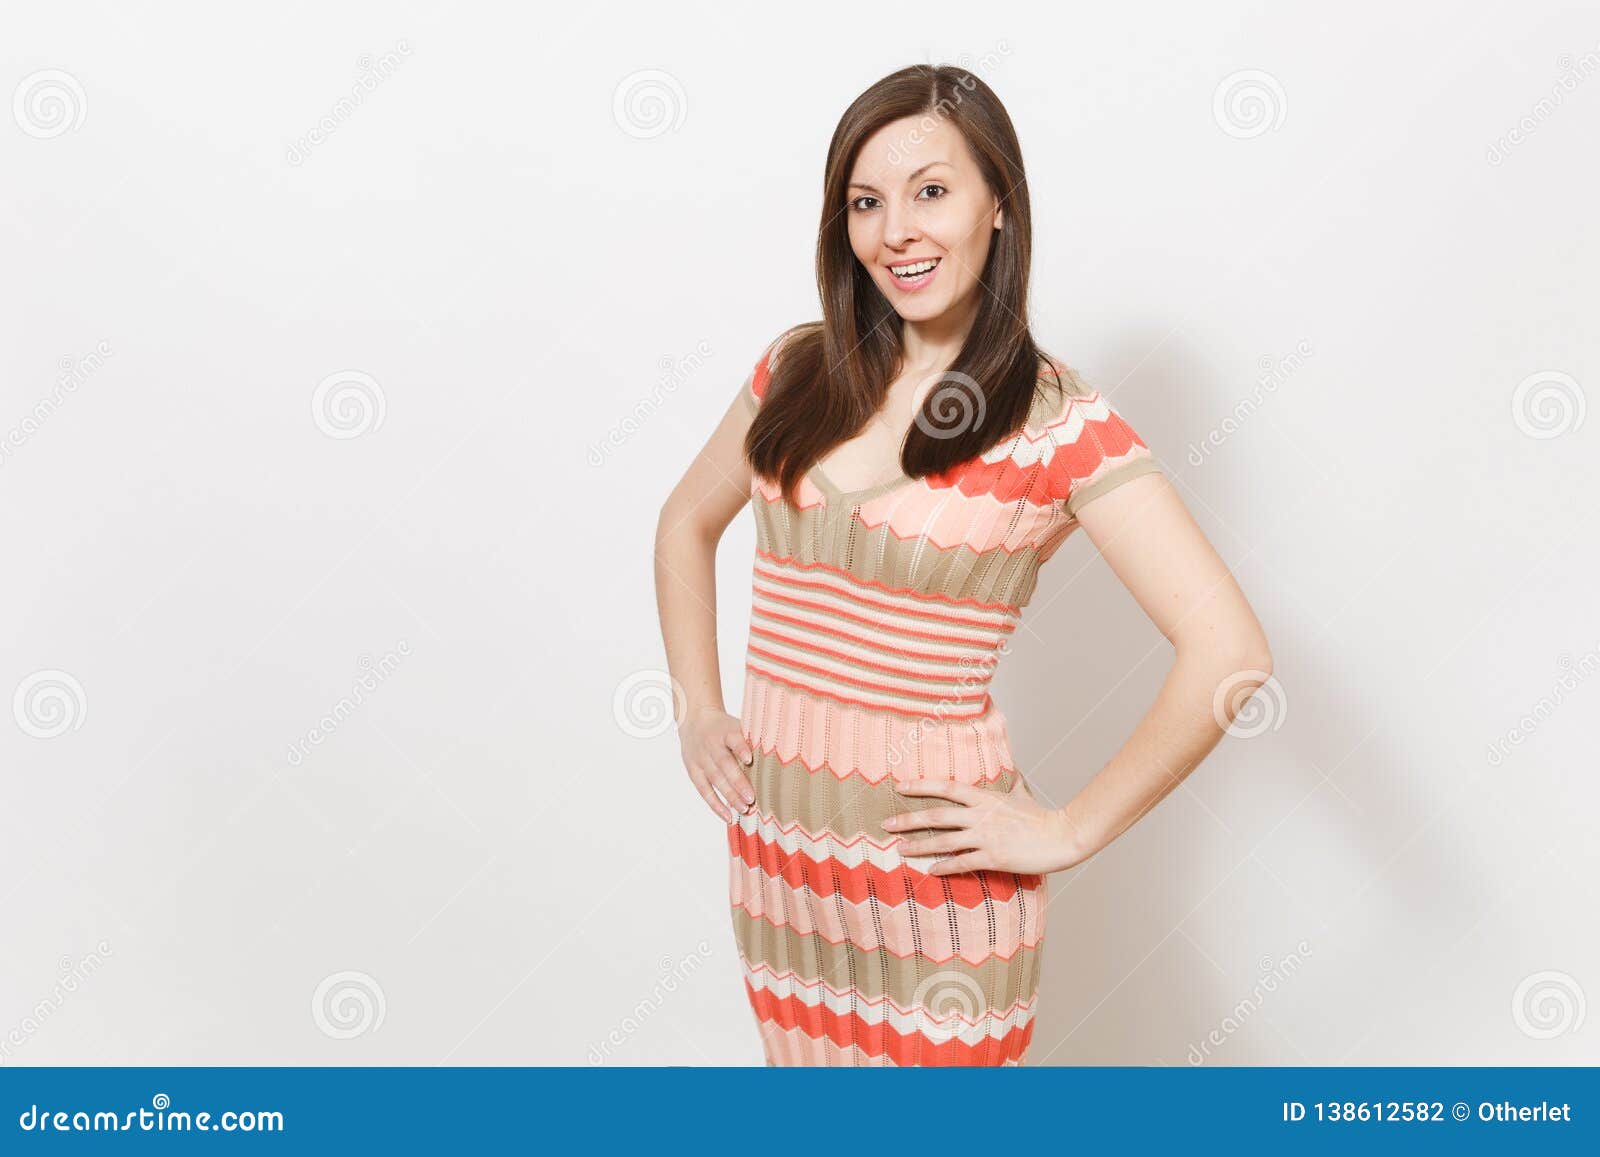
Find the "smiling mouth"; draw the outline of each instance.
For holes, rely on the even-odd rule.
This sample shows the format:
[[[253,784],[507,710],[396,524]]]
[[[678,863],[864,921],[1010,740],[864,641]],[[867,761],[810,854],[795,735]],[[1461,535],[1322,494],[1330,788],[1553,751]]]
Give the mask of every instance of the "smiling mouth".
[[[901,265],[889,267],[891,273],[899,279],[909,281],[925,275],[933,270],[940,262],[941,258],[930,258]]]

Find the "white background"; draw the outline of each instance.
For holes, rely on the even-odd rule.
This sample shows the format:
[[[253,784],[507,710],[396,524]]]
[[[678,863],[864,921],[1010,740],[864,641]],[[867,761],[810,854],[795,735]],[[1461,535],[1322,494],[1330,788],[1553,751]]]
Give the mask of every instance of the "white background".
[[[996,88],[1018,126],[1036,214],[1033,322],[1038,340],[1108,393],[1150,445],[1263,618],[1277,666],[1259,736],[1228,738],[1182,788],[1093,862],[1054,879],[1034,1064],[1596,1064],[1600,947],[1594,922],[1600,417],[1583,413],[1600,380],[1596,343],[1600,15],[1588,5],[914,5],[548,7],[297,3],[241,14],[192,3],[141,14],[116,4],[10,6],[0,47],[0,96],[45,82],[68,106],[0,112],[0,510],[6,626],[0,664],[0,1036],[5,1064],[760,1064],[729,923],[724,830],[689,787],[672,733],[632,736],[616,695],[663,666],[650,571],[657,508],[772,336],[819,313],[811,272],[824,150],[839,114],[874,79],[912,62],[963,62]],[[1061,803],[1113,754],[1154,698],[1171,651],[1080,535],[1052,561],[996,686],[1020,767]],[[741,516],[718,555],[724,685],[738,711],[753,528]],[[287,755],[348,694],[362,663],[409,651],[298,766]],[[318,383],[349,370],[381,412],[313,413]],[[109,351],[40,422],[29,416],[98,348]],[[362,67],[389,54],[389,73],[342,114]],[[667,105],[616,101],[650,69]],[[1243,82],[1266,106],[1217,104]],[[54,717],[38,672],[68,689]],[[1309,349],[1265,390],[1261,372]]]

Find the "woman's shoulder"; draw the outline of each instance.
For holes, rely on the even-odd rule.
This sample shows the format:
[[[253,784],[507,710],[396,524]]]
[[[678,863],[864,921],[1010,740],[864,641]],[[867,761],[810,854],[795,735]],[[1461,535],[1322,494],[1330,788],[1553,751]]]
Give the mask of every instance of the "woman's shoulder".
[[[819,320],[790,326],[768,342],[759,359],[747,376],[744,393],[747,400],[752,406],[758,406],[765,396],[773,373],[785,348],[792,348],[795,342],[820,329],[822,324]]]
[[[1034,397],[1027,421],[1030,431],[1037,435],[1048,428],[1058,427],[1072,418],[1075,402],[1092,402],[1099,394],[1074,367],[1059,359],[1045,355],[1041,355],[1034,385]]]
[[[1110,398],[1072,367],[1056,359],[1044,359],[1037,384],[1034,412],[1030,414],[1030,440],[1039,447],[1039,459],[1045,464],[1049,495],[1066,503],[1068,514],[1074,514],[1085,502],[1141,474],[1161,469],[1149,446]]]

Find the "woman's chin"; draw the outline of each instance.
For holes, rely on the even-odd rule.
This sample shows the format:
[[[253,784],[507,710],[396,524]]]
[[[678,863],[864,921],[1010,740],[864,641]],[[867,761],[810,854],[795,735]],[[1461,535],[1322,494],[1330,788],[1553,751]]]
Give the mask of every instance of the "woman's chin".
[[[948,311],[941,305],[927,305],[922,303],[908,304],[897,305],[896,310],[902,321],[921,323],[926,323],[936,321]]]
[[[948,303],[941,297],[937,299],[918,294],[909,295],[895,292],[892,287],[886,293],[887,299],[899,317],[905,321],[927,322],[935,319],[947,311]]]

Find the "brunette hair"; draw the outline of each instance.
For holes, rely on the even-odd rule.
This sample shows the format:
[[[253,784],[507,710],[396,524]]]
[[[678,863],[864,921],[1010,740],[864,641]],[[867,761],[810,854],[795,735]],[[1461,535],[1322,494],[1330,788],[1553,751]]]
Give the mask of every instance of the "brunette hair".
[[[1006,109],[988,85],[964,68],[918,64],[885,76],[855,98],[835,128],[827,153],[815,268],[824,319],[788,330],[743,448],[754,472],[777,482],[791,498],[804,474],[834,447],[856,435],[880,408],[902,362],[902,321],[851,250],[846,212],[849,177],[861,145],[886,124],[920,114],[928,128],[945,117],[961,132],[986,184],[1004,210],[1003,226],[994,232],[984,268],[978,312],[957,359],[926,397],[901,449],[901,468],[911,478],[937,474],[979,455],[1018,431],[1026,423],[1043,371],[1057,369],[1034,342],[1026,322],[1031,254],[1030,201],[1018,140]],[[1053,374],[1058,388],[1079,393],[1070,375]]]

